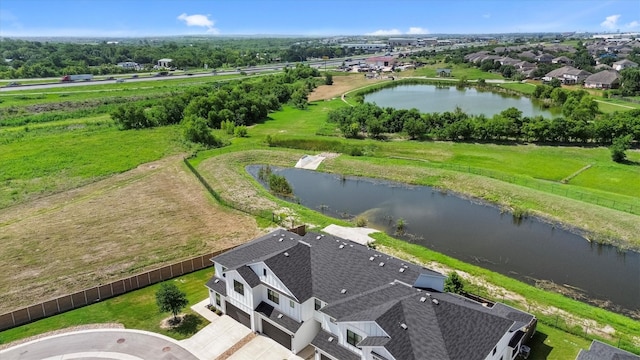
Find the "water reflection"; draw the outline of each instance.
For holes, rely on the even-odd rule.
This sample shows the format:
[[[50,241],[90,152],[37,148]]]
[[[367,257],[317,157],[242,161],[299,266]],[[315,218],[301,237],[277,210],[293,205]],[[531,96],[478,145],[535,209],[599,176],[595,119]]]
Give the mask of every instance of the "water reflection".
[[[369,225],[391,234],[395,233],[399,219],[403,220],[405,234],[400,238],[422,245],[439,252],[521,280],[531,284],[544,283],[584,292],[592,300],[609,301],[615,306],[623,307],[623,312],[640,311],[640,253],[621,250],[613,246],[590,243],[583,238],[562,228],[527,217],[515,217],[493,206],[476,202],[428,187],[411,186],[364,178],[348,178],[330,174],[291,168],[282,169],[272,168],[275,172],[286,177],[293,188],[298,203],[337,218],[366,217]],[[259,166],[251,166],[246,169],[256,178]]]

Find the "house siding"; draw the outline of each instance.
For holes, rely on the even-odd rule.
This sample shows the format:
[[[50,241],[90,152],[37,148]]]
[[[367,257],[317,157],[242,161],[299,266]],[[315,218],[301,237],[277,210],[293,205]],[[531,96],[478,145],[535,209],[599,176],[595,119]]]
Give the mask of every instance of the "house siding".
[[[321,327],[320,323],[314,320],[305,321],[297,332],[292,340],[292,350],[294,353],[298,353],[308,345],[314,338],[318,333]]]

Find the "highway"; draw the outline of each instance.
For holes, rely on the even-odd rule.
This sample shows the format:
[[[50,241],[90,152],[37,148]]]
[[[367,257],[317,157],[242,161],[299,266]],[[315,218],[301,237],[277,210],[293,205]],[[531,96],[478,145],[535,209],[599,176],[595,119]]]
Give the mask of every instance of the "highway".
[[[280,63],[251,67],[239,68],[240,70],[232,70],[212,72],[195,72],[190,75],[184,72],[178,73],[169,72],[169,75],[164,76],[144,75],[140,74],[138,78],[132,78],[133,74],[121,75],[114,75],[115,79],[108,80],[104,79],[97,79],[89,81],[63,82],[53,82],[37,84],[27,84],[16,86],[0,86],[0,92],[6,92],[28,90],[39,90],[55,88],[62,88],[111,84],[116,84],[118,79],[124,79],[125,83],[140,82],[205,77],[225,75],[240,75],[241,71],[247,74],[253,74],[280,71],[286,66],[295,66],[297,63]],[[345,59],[338,59],[305,61],[304,64],[320,70],[335,68],[343,63]],[[7,84],[13,81],[17,82],[39,80],[46,81],[59,80],[59,78],[50,78],[46,79],[32,79],[6,80]],[[373,55],[354,57],[351,62],[364,61],[367,57],[380,55]]]

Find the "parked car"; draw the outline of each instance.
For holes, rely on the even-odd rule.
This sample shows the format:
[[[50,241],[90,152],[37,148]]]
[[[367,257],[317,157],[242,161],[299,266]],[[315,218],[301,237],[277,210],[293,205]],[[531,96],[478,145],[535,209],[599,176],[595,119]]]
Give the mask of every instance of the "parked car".
[[[14,82],[10,82],[5,86],[8,87],[13,87],[20,86],[21,84],[17,82],[13,81]]]
[[[118,78],[116,81],[116,83],[122,83],[126,80],[123,78]]]
[[[140,76],[138,74],[134,74],[133,76],[132,74],[132,78],[137,78]]]

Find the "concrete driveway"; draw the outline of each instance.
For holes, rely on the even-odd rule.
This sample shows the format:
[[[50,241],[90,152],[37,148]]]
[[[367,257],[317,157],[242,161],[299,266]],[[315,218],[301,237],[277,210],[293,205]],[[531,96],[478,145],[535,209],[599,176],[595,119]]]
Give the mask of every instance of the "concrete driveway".
[[[251,330],[228,316],[224,315],[216,319],[211,323],[190,338],[181,341],[181,345],[188,349],[200,359],[214,359],[220,356],[237,343],[252,333]]]

